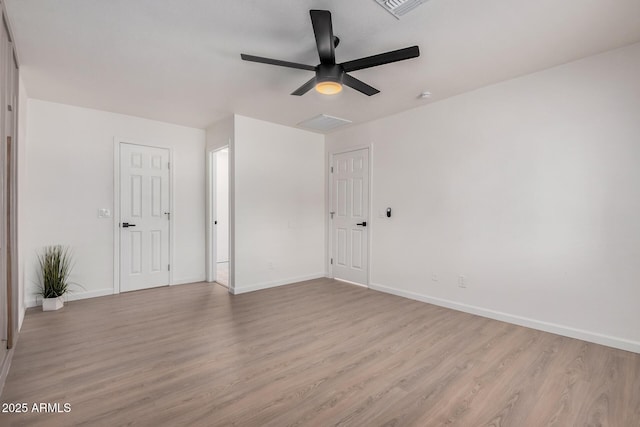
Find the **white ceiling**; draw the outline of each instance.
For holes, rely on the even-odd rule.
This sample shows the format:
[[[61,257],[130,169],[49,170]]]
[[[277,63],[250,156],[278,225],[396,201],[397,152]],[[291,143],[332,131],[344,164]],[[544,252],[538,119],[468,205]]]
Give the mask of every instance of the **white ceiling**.
[[[340,117],[359,123],[409,109],[477,88],[635,42],[640,41],[640,0],[430,0],[398,21],[371,0],[330,1],[326,0],[245,0],[241,1],[177,0],[5,0],[29,97],[122,113],[201,128],[233,112],[290,126],[321,113]],[[335,53],[338,63],[417,44],[422,52],[420,58],[355,72],[354,76],[379,89],[381,93],[370,98],[348,88],[336,97],[326,97],[312,91],[299,98],[288,94],[314,75],[310,72],[242,61],[240,52],[313,65],[319,62],[308,11],[313,8],[332,11],[334,32],[342,40]],[[429,100],[417,100],[418,93],[427,90],[434,94]]]

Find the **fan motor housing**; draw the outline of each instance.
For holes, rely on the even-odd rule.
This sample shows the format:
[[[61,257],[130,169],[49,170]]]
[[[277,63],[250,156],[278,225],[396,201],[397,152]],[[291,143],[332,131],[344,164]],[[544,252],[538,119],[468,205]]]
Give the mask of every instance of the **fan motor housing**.
[[[316,82],[320,82],[329,81],[335,82],[342,83],[344,71],[342,66],[338,64],[318,64],[316,71]]]

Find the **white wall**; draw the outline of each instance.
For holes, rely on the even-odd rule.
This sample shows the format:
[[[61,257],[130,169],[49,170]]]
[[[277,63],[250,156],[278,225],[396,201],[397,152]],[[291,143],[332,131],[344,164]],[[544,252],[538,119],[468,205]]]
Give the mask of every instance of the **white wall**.
[[[420,108],[334,133],[327,136],[327,151],[369,143],[373,145],[372,177],[371,287],[401,295],[588,340],[640,352],[640,219],[640,43],[495,85]],[[378,218],[378,211],[393,207],[393,218]],[[467,289],[458,288],[458,275],[466,276]]]
[[[23,160],[29,165],[21,196],[23,209],[20,219],[23,224],[28,224],[19,242],[25,257],[25,298],[33,305],[36,265],[36,251],[46,245],[57,244],[69,245],[74,250],[76,263],[71,279],[85,287],[76,291],[75,297],[88,297],[113,293],[113,219],[98,219],[98,208],[114,208],[114,136],[130,142],[170,148],[173,154],[173,200],[175,209],[172,215],[174,233],[172,269],[173,283],[185,283],[205,280],[205,250],[205,132],[201,130],[129,116],[30,99],[28,103],[27,144]]]
[[[206,132],[206,151],[208,152],[216,150],[227,146],[232,147],[233,143],[235,128],[235,116],[231,116],[216,122],[207,127]]]
[[[229,193],[229,185],[228,166],[229,162],[228,149],[223,149],[215,153],[216,159],[216,211],[215,220],[217,221],[216,232],[216,261],[219,263],[229,261],[229,205],[228,201]]]
[[[235,293],[239,293],[324,276],[324,217],[326,211],[324,201],[324,137],[310,132],[236,115],[234,144],[235,214]]]

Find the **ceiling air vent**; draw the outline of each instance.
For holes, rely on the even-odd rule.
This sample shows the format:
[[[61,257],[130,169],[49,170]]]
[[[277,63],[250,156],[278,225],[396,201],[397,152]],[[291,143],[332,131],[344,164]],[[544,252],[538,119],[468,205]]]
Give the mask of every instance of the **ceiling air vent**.
[[[375,0],[376,2],[395,17],[398,19],[402,16],[406,14],[414,9],[421,4],[426,2],[428,0]]]
[[[323,132],[331,130],[344,125],[352,123],[350,120],[343,119],[323,114],[319,115],[298,123],[298,127],[299,126]]]

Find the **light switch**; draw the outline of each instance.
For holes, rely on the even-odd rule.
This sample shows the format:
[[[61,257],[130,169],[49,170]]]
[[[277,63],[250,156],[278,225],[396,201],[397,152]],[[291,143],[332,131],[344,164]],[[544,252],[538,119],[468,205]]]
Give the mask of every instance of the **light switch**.
[[[98,218],[110,218],[111,216],[111,212],[109,209],[103,208],[98,210]]]

